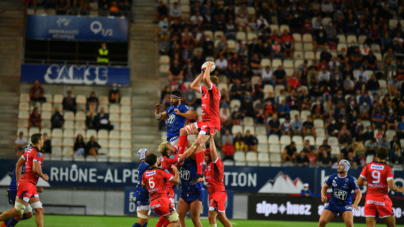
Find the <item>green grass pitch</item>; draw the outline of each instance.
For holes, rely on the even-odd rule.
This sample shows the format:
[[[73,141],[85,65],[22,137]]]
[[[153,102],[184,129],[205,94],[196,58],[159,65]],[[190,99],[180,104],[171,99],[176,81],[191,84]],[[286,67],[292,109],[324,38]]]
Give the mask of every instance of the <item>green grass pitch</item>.
[[[45,226],[56,227],[126,227],[130,227],[136,222],[137,218],[135,217],[117,217],[95,216],[79,216],[57,215],[45,215]],[[295,227],[299,227],[318,226],[318,223],[314,222],[308,222],[288,221],[274,221],[242,220],[232,219],[231,222],[234,227],[240,226],[241,227],[288,227],[292,226]],[[19,222],[17,226],[20,227],[32,227],[36,226],[35,221],[35,217],[31,218],[31,219]],[[151,218],[148,224],[148,227],[154,227],[159,219],[157,218]],[[334,223],[327,224],[327,226],[331,227],[335,227],[346,226],[342,223]],[[209,226],[208,219],[201,219],[202,225],[205,226]],[[186,221],[186,225],[189,227],[193,226],[191,219],[188,218]],[[354,223],[354,227],[366,227],[366,224],[358,224]],[[381,227],[386,225],[379,224],[377,227]],[[217,226],[223,226],[219,221]],[[402,224],[401,227],[404,227]]]

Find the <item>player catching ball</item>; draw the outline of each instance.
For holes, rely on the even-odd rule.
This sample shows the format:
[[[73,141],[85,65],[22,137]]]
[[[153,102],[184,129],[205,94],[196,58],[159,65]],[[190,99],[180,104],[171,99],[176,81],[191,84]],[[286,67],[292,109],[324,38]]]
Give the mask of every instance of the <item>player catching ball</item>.
[[[149,165],[149,169],[145,171],[142,177],[142,187],[148,190],[151,197],[151,206],[154,212],[164,217],[170,221],[169,227],[180,227],[179,216],[175,210],[174,205],[168,197],[166,192],[167,188],[167,183],[170,182],[174,184],[179,184],[179,174],[177,168],[173,165],[170,167],[174,170],[174,175],[170,174],[167,170],[163,170],[157,167],[157,156],[154,154],[150,154],[146,157],[145,162]]]
[[[323,186],[321,192],[321,199],[323,203],[327,202],[326,192],[329,187],[332,187],[332,193],[330,202],[326,205],[320,217],[319,223],[318,227],[325,227],[327,223],[337,216],[337,215],[341,215],[347,227],[353,227],[353,216],[352,209],[358,210],[358,205],[362,196],[360,189],[357,183],[353,177],[347,174],[350,168],[350,164],[348,160],[342,159],[339,163],[337,173],[331,175]],[[354,205],[351,200],[351,195],[352,189],[356,195]]]
[[[376,227],[376,214],[383,219],[388,227],[395,227],[396,223],[392,207],[392,202],[388,195],[388,189],[398,193],[404,193],[404,187],[399,187],[394,184],[394,173],[391,167],[385,163],[389,153],[389,150],[385,147],[378,147],[376,154],[376,159],[377,161],[367,164],[362,171],[358,180],[358,185],[362,186],[367,185],[367,192],[364,212],[366,219],[367,227]]]
[[[210,147],[204,151],[204,158],[206,163],[205,172],[205,179],[207,183],[207,187],[209,194],[209,210],[208,215],[209,223],[210,227],[217,227],[216,220],[216,216],[222,224],[226,227],[230,227],[232,226],[231,222],[227,218],[225,212],[225,206],[227,195],[224,184],[224,166],[222,161],[218,156],[215,145],[214,139],[214,135],[210,135]]]

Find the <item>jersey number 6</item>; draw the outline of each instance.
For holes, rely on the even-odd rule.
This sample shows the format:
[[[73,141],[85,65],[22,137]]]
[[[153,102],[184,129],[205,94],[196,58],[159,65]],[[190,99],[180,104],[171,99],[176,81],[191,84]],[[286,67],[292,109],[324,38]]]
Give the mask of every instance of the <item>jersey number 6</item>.
[[[155,184],[153,180],[152,182],[153,177],[150,177],[149,180],[149,187],[153,189],[155,186]]]

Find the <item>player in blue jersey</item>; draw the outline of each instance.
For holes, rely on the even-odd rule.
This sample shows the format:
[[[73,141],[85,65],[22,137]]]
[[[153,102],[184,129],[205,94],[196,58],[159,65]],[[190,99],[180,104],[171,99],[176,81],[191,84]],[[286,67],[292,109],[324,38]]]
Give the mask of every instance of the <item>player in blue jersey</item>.
[[[149,218],[150,208],[149,193],[147,189],[143,189],[141,185],[143,173],[149,168],[149,166],[145,161],[146,156],[150,153],[149,152],[146,148],[143,148],[138,151],[138,155],[140,160],[140,162],[138,170],[138,182],[139,182],[136,188],[136,190],[133,197],[136,199],[137,214],[138,220],[132,227],[147,227],[148,220]]]
[[[337,216],[337,215],[341,215],[347,227],[353,227],[353,216],[352,209],[359,210],[358,205],[362,196],[360,189],[355,179],[347,173],[350,168],[350,164],[348,160],[342,159],[339,163],[337,173],[331,175],[325,183],[321,191],[321,198],[322,202],[326,203],[327,201],[326,192],[329,187],[332,187],[332,191],[331,198],[330,202],[326,205],[320,217],[319,223],[318,227],[325,227],[327,223]],[[356,195],[355,201],[352,205],[351,193],[353,190]]]
[[[155,104],[155,118],[159,121],[163,120],[168,119],[167,126],[167,139],[173,146],[177,145],[181,128],[183,128],[187,119],[195,119],[196,115],[194,111],[193,111],[186,105],[181,103],[182,94],[179,90],[175,90],[170,93],[171,101],[171,106],[167,108],[167,110],[163,112],[160,112],[161,104]]]
[[[22,216],[9,219],[4,221],[1,226],[4,227],[14,227],[19,221],[28,219],[32,217],[33,215],[32,208],[29,204],[24,211],[24,213]],[[12,179],[10,184],[7,190],[7,193],[9,204],[14,207],[17,193],[17,185],[16,174],[16,170],[14,170]],[[17,151],[17,155],[21,156],[26,150],[30,149],[32,145],[27,145],[23,150],[19,151]],[[24,174],[25,170],[25,164],[24,164],[21,169],[21,176]],[[42,187],[38,187],[36,191],[40,193],[44,191]]]

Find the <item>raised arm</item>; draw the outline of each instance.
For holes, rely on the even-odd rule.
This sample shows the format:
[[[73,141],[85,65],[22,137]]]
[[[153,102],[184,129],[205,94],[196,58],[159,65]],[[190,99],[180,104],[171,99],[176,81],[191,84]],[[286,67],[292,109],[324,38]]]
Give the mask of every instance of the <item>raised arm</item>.
[[[180,156],[179,160],[178,161],[178,162],[182,162],[183,161],[187,158],[189,157],[195,152],[196,148],[199,144],[200,143],[198,139],[196,139],[193,145],[189,148],[181,155]]]
[[[161,104],[157,104],[153,107],[155,107],[155,117],[157,121],[159,121],[163,120],[167,118],[167,116],[166,112],[160,112],[161,106]]]
[[[201,72],[201,74],[196,78],[195,79],[190,86],[191,89],[199,93],[200,93],[200,85],[199,85],[201,80],[202,80],[204,73],[205,72]]]
[[[212,83],[210,79],[210,74],[211,68],[212,68],[214,63],[212,62],[208,62],[207,66],[204,73],[203,80],[204,84],[210,89],[212,87]]]
[[[182,116],[188,119],[195,119],[196,117],[196,113],[192,110],[188,110],[187,112],[183,113],[181,113],[178,109],[174,109],[174,112],[178,115]]]
[[[218,156],[216,149],[215,143],[214,140],[214,135],[210,135],[210,153],[212,161],[213,162],[215,162],[217,160]]]
[[[171,168],[172,168],[174,172],[174,177],[169,181],[175,184],[179,184],[179,175],[178,170],[176,166],[172,165]]]

